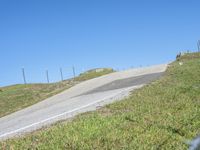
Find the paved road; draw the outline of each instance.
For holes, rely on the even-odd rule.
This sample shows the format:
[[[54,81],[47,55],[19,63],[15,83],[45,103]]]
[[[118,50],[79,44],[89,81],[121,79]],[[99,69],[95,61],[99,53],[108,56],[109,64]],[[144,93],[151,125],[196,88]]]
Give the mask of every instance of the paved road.
[[[76,114],[97,109],[99,107],[113,102],[121,99],[128,95],[130,91],[139,88],[148,83],[160,77],[166,69],[167,65],[158,65],[156,66],[137,69],[133,69],[125,71],[113,73],[108,75],[97,78],[84,82],[69,89],[59,94],[45,100],[32,106],[4,117],[0,119],[0,138],[1,140],[20,135],[54,123],[59,120],[66,119],[75,116]]]
[[[159,78],[163,73],[161,72],[157,73],[154,73],[142,75],[134,77],[133,77],[122,79],[117,80],[110,83],[108,83],[100,87],[94,89],[88,92],[82,94],[80,95],[85,95],[101,92],[108,91],[116,89],[122,89],[128,87],[135,86],[139,85],[146,84],[154,80]]]

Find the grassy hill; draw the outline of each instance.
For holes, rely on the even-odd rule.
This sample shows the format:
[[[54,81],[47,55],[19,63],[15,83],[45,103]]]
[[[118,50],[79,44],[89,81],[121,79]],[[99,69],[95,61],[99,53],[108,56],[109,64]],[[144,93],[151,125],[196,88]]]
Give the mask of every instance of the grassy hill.
[[[115,71],[111,68],[96,68],[98,69],[93,69],[85,72],[85,73],[80,74],[76,79],[76,81],[83,81],[97,77],[107,74],[114,72]]]
[[[61,92],[83,81],[87,80],[104,75],[113,72],[113,70],[112,69],[102,68],[100,72],[96,72],[95,70],[83,73],[79,76],[74,79],[64,80],[66,81],[56,83],[46,84],[36,84],[16,85],[1,88],[0,93],[0,117],[4,116],[11,113],[29,106],[41,101],[45,99]]]
[[[151,149],[172,149],[181,150],[188,149],[188,145],[184,142],[193,138],[200,133],[200,53],[195,53],[191,54],[186,54],[171,64],[162,78],[132,93],[130,97],[121,101],[106,106],[96,111],[83,114],[76,117],[71,121],[66,121],[58,123],[48,128],[37,131],[20,138],[11,139],[0,143],[0,147],[3,149],[46,149],[50,150],[61,149],[86,149],[84,150],[95,149],[99,150],[106,149],[134,149],[138,150],[142,149],[146,150]]]

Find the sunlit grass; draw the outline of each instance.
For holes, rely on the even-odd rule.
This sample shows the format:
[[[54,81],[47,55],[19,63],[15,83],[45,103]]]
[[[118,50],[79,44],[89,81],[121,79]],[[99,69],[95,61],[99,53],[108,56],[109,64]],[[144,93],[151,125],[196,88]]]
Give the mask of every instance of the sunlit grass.
[[[1,117],[24,108],[39,102],[45,99],[61,92],[83,81],[87,80],[107,74],[113,72],[113,70],[111,69],[102,69],[102,71],[100,72],[96,72],[94,71],[83,73],[79,76],[74,79],[71,79],[60,82],[48,84],[36,84],[16,85],[1,88],[0,91],[0,117]]]
[[[0,147],[3,149],[44,149],[48,150],[65,149],[95,149],[99,150],[106,149],[134,149],[138,150],[143,149],[145,150],[150,149],[183,150],[188,148],[186,141],[191,139],[200,133],[200,56],[199,52],[194,54],[188,54],[184,56],[177,61],[171,64],[163,77],[147,86],[132,93],[130,97],[121,101],[106,106],[96,111],[83,114],[76,117],[71,121],[67,121],[56,124],[48,128],[40,130],[22,137],[9,140],[0,143]],[[178,63],[183,61],[183,66]]]

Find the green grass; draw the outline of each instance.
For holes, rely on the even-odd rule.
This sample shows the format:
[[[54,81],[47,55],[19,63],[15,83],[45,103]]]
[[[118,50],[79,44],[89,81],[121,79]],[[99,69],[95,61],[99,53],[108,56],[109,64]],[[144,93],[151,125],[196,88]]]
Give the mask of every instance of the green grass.
[[[138,150],[142,149],[146,150],[151,149],[160,149],[167,150],[171,149],[180,150],[188,149],[188,145],[185,142],[195,137],[200,131],[200,53],[195,53],[191,54],[188,54],[171,64],[164,76],[160,79],[132,93],[130,97],[121,101],[106,106],[96,111],[79,115],[71,121],[66,121],[58,123],[50,127],[32,133],[20,138],[11,139],[0,143],[1,150],[8,149],[43,149],[47,150],[66,149],[78,149],[83,150],[95,149],[99,150],[106,149],[123,149]],[[179,65],[180,60],[184,65]]]
[[[17,85],[0,88],[0,116],[1,117],[24,108],[39,102],[45,99],[61,92],[71,87],[76,84],[89,79],[111,73],[110,69],[103,69],[103,71],[96,73],[93,71],[84,73],[74,79],[66,80],[62,82],[47,84],[37,84]]]
[[[0,117],[4,116],[11,113],[19,110],[34,104],[49,97],[58,93],[72,86],[74,84],[72,83],[65,83],[59,82],[61,83],[43,84],[36,84],[18,85],[10,86],[2,88],[2,90],[0,93]]]
[[[79,75],[76,79],[76,81],[83,81],[94,78],[104,75],[111,73],[115,72],[114,71],[113,69],[109,68],[100,68],[99,72],[98,69],[96,69],[90,70],[84,73]]]

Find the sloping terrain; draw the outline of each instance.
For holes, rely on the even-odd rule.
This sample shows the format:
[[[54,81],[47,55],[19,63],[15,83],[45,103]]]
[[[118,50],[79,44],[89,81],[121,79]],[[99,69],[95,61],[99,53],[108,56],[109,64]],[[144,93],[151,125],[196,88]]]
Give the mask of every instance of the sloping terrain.
[[[132,95],[122,101],[111,104],[96,111],[80,115],[71,121],[67,121],[56,124],[48,128],[31,133],[23,137],[7,140],[0,143],[0,147],[3,149],[100,149],[138,149],[172,149],[181,150],[188,149],[187,141],[193,138],[200,133],[200,57],[200,53],[195,53],[191,54],[186,54],[170,65],[162,78],[132,93]]]
[[[11,113],[22,109],[32,105],[41,101],[47,98],[57,94],[81,82],[87,80],[104,75],[109,74],[107,73],[111,73],[114,71],[111,69],[103,68],[100,72],[96,72],[94,71],[82,73],[82,74],[74,79],[64,80],[66,81],[61,82],[46,84],[35,84],[17,85],[9,86],[1,88],[0,93],[0,117],[4,116]]]
[[[147,67],[127,70],[125,71],[117,72],[96,78],[89,80],[85,81],[70,88],[60,93],[46,99],[33,105],[1,118],[0,119],[0,140],[5,139],[3,140],[17,136],[22,135],[28,132],[31,132],[54,123],[61,120],[67,119],[81,113],[93,110],[95,110],[99,107],[105,106],[105,105],[121,99],[129,95],[130,91],[140,88],[145,85],[161,77],[166,69],[167,65],[165,64]]]

